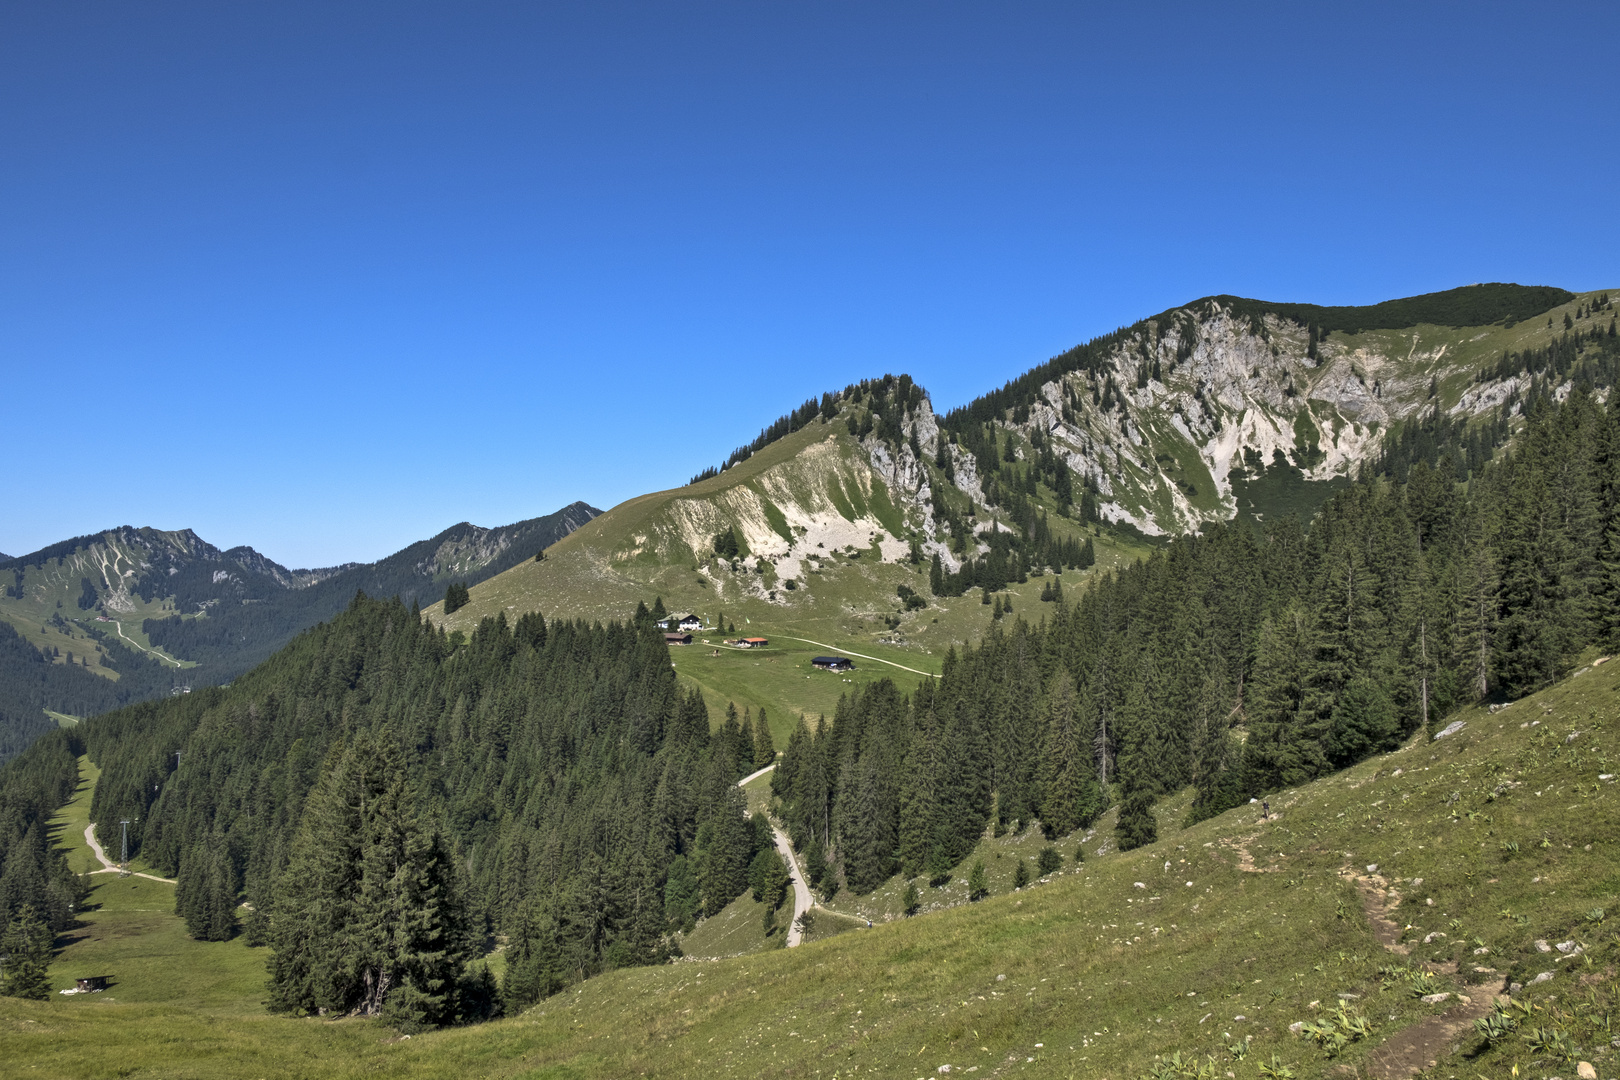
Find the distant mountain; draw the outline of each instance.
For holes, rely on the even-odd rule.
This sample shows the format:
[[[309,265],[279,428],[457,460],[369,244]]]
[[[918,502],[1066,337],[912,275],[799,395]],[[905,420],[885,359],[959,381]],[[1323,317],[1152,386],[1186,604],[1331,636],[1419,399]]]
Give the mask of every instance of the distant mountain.
[[[221,550],[187,530],[122,527],[57,543],[28,555],[0,560],[0,629],[0,729],[36,732],[45,721],[43,708],[80,716],[189,687],[225,683],[262,661],[300,631],[342,612],[357,592],[426,604],[439,600],[450,581],[473,584],[533,557],[601,512],[578,501],[553,514],[491,529],[462,522],[375,563],[291,571],[247,546]],[[0,759],[21,747],[0,733]]]

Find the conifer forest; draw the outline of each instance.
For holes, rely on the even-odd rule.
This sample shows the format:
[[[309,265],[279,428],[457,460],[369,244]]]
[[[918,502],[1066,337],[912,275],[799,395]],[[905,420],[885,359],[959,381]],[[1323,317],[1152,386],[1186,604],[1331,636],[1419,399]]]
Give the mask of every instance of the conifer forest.
[[[407,1027],[470,1021],[521,1008],[606,969],[667,962],[678,949],[672,934],[754,888],[781,898],[785,880],[765,818],[748,815],[738,779],[777,758],[763,714],[711,716],[700,692],[682,690],[651,614],[626,623],[487,617],[470,636],[446,632],[400,602],[358,595],[340,616],[310,630],[232,686],[127,707],[39,739],[0,772],[0,905],[16,935],[66,927],[85,888],[47,843],[44,823],[75,787],[77,754],[100,763],[91,820],[139,820],[130,843],[149,864],[178,877],[177,909],[195,938],[237,934],[236,906],[251,905],[240,932],[268,949],[271,1006],[294,1013],[383,1015]],[[982,835],[1038,827],[1057,842],[1118,805],[1117,846],[1125,850],[1154,840],[1154,800],[1190,784],[1194,819],[1301,784],[1394,746],[1467,702],[1521,696],[1561,676],[1582,647],[1620,645],[1620,410],[1578,387],[1563,400],[1535,394],[1515,442],[1468,468],[1468,434],[1443,428],[1387,451],[1381,467],[1335,495],[1313,519],[1215,525],[1041,604],[1039,620],[1000,619],[910,694],[886,678],[844,695],[830,716],[800,716],[770,782],[786,829],[814,888],[868,893],[895,875],[948,879]],[[499,986],[479,960],[497,939],[507,944],[507,971]]]

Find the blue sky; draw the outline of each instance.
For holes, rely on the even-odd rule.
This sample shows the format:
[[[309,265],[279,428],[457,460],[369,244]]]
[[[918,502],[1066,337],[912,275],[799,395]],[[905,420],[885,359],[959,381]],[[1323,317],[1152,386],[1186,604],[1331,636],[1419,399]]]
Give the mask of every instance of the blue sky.
[[[192,527],[217,545],[249,544],[293,567],[378,558],[461,519],[494,526],[584,499],[601,506],[686,481],[805,397],[888,371],[912,373],[948,409],[1082,340],[1203,294],[1226,293],[1318,303],[1365,303],[1486,280],[1620,288],[1619,82],[1611,5],[780,4],[32,3],[0,2],[0,412],[11,461],[0,499],[0,549],[13,554],[116,524]]]

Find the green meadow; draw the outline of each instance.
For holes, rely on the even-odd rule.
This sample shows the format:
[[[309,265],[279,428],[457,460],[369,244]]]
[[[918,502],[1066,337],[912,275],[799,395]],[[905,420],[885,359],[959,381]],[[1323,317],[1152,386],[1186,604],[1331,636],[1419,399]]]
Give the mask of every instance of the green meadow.
[[[404,1038],[376,1021],[279,1018],[262,1009],[264,950],[191,941],[171,912],[171,886],[104,873],[50,973],[57,989],[84,974],[111,976],[107,993],[0,1003],[12,1074],[45,1077],[826,1077],[954,1075],[1040,1077],[1409,1075],[1410,1068],[1460,1078],[1570,1075],[1586,1060],[1605,1078],[1620,1071],[1615,1049],[1620,878],[1617,716],[1620,664],[1602,664],[1495,713],[1482,707],[1458,714],[1465,727],[1436,741],[1421,734],[1400,750],[1273,798],[1269,821],[1250,805],[1182,830],[1173,799],[1162,806],[1160,842],[1122,855],[1112,850],[1106,818],[1090,836],[1062,838],[1060,871],[1013,893],[1016,859],[1032,859],[1046,841],[1036,833],[986,839],[972,858],[986,861],[991,896],[973,904],[944,888],[924,888],[924,913],[905,918],[880,893],[833,904],[874,918],[793,949],[744,950],[760,921],[743,905],[693,932],[733,958],[616,971],[565,991],[520,1017]],[[76,866],[89,866],[81,835],[93,766],[85,766],[85,788],[55,819]],[[1496,1026],[1494,1041],[1475,1029],[1481,1017]],[[1510,1004],[1498,996],[1512,983],[1524,984]]]

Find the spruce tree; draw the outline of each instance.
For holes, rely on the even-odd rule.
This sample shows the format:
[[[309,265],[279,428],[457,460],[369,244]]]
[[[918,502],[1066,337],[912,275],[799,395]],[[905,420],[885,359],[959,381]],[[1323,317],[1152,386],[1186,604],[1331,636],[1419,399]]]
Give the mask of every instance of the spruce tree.
[[[746,707],[735,734],[735,754],[740,774],[745,775],[757,768],[754,763],[756,755],[754,740],[755,723],[750,706]]]
[[[1513,463],[1505,499],[1500,548],[1500,613],[1492,667],[1504,691],[1518,697],[1554,680],[1573,648],[1574,594],[1571,572],[1572,553],[1557,497],[1543,459],[1544,438],[1537,438],[1547,423],[1540,412],[1528,424],[1520,459]]]
[[[756,854],[750,868],[750,883],[753,899],[773,911],[780,907],[787,895],[791,881],[790,873],[780,855],[774,847],[765,847]]]
[[[1155,795],[1147,761],[1134,757],[1128,757],[1121,764],[1122,801],[1116,827],[1116,834],[1119,850],[1126,851],[1155,842],[1157,838],[1156,818],[1153,812]]]
[[[886,786],[871,755],[853,767],[853,795],[840,832],[840,845],[846,884],[854,894],[863,895],[871,892],[891,876],[895,869],[892,856],[897,846],[893,810],[887,803]]]
[[[238,928],[236,916],[237,898],[228,849],[222,837],[215,834],[208,844],[193,849],[181,863],[176,890],[176,912],[186,923],[188,933],[196,940],[225,941],[234,936]]]
[[[901,778],[899,818],[899,850],[902,869],[909,875],[935,871],[931,866],[930,856],[934,850],[936,831],[940,825],[941,808],[938,791],[944,761],[937,720],[930,700],[918,700],[913,707],[915,735],[910,744]]]
[[[766,710],[762,705],[755,718],[753,733],[753,766],[755,771],[762,769],[774,763],[776,759],[776,752],[768,724]]]
[[[1399,741],[1399,724],[1394,703],[1384,689],[1373,679],[1362,676],[1352,679],[1333,710],[1330,746],[1334,764],[1341,767],[1361,760],[1372,753],[1394,749]]]
[[[307,802],[271,914],[271,1001],[274,1008],[303,1012],[319,1011],[391,1017],[408,1026],[449,1022],[455,1015],[455,983],[473,947],[455,862],[438,830],[418,815],[415,789],[406,776],[401,755],[388,738],[360,734],[352,743],[335,747],[321,781]]]
[[[31,1000],[47,1000],[51,994],[47,974],[54,934],[32,904],[23,904],[13,915],[0,939],[0,954],[5,955],[3,977],[0,981],[0,994]]]
[[[1102,795],[1097,783],[1091,749],[1082,743],[1074,682],[1066,671],[1061,670],[1053,676],[1046,695],[1046,717],[1041,765],[1041,788],[1040,819],[1048,836],[1063,836],[1088,823],[1101,811]]]
[[[745,890],[748,883],[748,869],[754,854],[754,831],[746,815],[746,798],[734,783],[727,783],[698,831],[696,842],[696,876],[703,898],[704,915],[716,915]]]
[[[1039,875],[1043,877],[1058,871],[1062,865],[1062,856],[1054,846],[1048,845],[1041,849],[1038,858],[1037,868]]]
[[[1231,733],[1229,723],[1236,710],[1231,710],[1219,673],[1211,672],[1206,675],[1194,708],[1193,751],[1195,796],[1188,813],[1187,824],[1207,819],[1239,804],[1243,800],[1242,745]]]
[[[1248,708],[1250,736],[1245,748],[1247,759],[1258,783],[1265,788],[1295,786],[1319,775],[1328,768],[1327,747],[1330,720],[1320,712],[1310,684],[1316,658],[1310,613],[1303,603],[1296,600],[1263,624],[1258,640]]]
[[[701,909],[701,893],[690,863],[684,855],[676,855],[670,863],[664,893],[665,915],[670,930],[682,932],[691,932]]]
[[[986,871],[983,860],[975,860],[971,869],[968,882],[969,897],[970,901],[978,901],[989,895]]]
[[[902,909],[904,914],[908,916],[915,915],[920,906],[920,894],[915,880],[909,880],[902,898]]]

